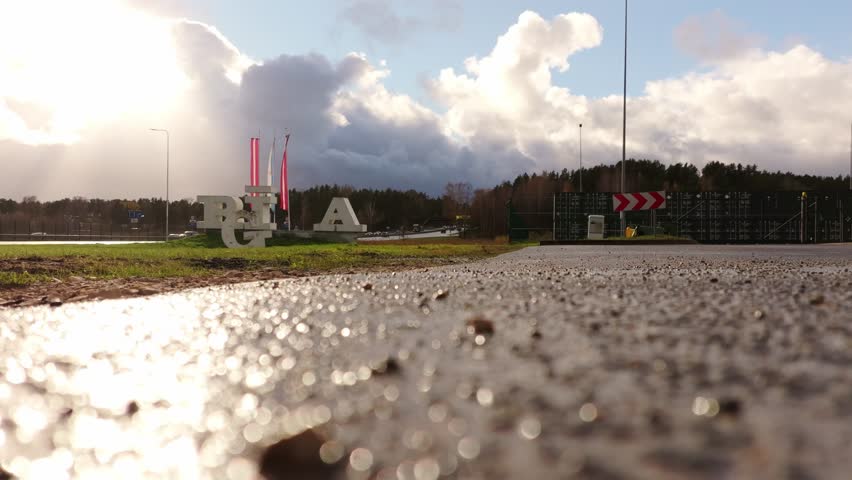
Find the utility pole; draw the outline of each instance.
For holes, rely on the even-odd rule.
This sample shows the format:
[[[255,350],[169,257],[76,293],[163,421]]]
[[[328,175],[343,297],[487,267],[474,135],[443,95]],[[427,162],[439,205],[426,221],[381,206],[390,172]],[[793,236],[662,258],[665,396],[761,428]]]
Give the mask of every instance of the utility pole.
[[[624,47],[624,72],[623,95],[623,133],[621,183],[621,193],[626,193],[625,186],[626,143],[626,116],[627,76],[627,72],[628,22],[628,0],[625,0],[625,24]],[[621,233],[623,236],[626,229],[626,215],[623,210],[620,214],[620,219]]]
[[[580,167],[579,174],[579,192],[582,193],[583,191],[583,185],[582,176],[583,172],[582,151],[582,129],[583,125],[581,122],[579,125],[579,163]]]
[[[169,134],[168,130],[164,129],[159,129],[151,128],[150,131],[162,132],[166,134],[166,142],[167,146],[166,153],[166,215],[165,236],[165,240],[168,241],[169,229],[169,159],[170,143]]]

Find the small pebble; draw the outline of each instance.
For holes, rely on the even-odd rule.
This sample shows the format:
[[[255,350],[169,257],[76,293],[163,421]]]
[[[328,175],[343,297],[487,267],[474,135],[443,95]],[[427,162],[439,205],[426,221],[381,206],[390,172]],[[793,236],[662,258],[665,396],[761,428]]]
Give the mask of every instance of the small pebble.
[[[372,370],[375,375],[381,375],[396,374],[400,373],[401,369],[399,362],[396,358],[392,357],[388,357],[388,358],[380,362],[374,366]]]
[[[260,472],[266,480],[281,480],[294,478],[303,479],[317,479],[331,478],[343,462],[339,461],[345,456],[336,447],[329,452],[328,439],[314,429],[308,429],[301,433],[282,440],[268,447],[260,457]]]
[[[480,316],[469,318],[466,322],[468,333],[478,335],[493,335],[495,330],[494,325],[492,321]]]
[[[729,398],[719,399],[719,415],[726,415],[736,417],[741,413],[742,407],[741,402],[737,399]]]

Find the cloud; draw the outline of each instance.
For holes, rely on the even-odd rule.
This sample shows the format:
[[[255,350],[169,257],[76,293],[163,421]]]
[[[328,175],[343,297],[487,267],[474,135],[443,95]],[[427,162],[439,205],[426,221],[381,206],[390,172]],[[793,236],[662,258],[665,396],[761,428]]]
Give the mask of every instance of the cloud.
[[[523,12],[484,57],[467,59],[461,72],[446,68],[427,82],[428,91],[444,111],[437,112],[408,97],[386,89],[387,66],[356,52],[335,61],[318,54],[286,55],[266,60],[250,59],[212,26],[190,20],[158,19],[133,10],[119,12],[116,26],[90,25],[95,38],[108,31],[114,44],[129,48],[131,61],[112,57],[116,52],[96,42],[51,43],[45,57],[37,56],[33,68],[12,69],[21,56],[14,45],[0,42],[0,66],[7,80],[0,92],[0,195],[18,198],[31,193],[46,198],[80,195],[95,197],[147,197],[164,195],[164,137],[147,129],[168,128],[171,134],[171,198],[210,193],[239,194],[248,175],[248,136],[262,135],[264,163],[273,133],[292,132],[290,150],[291,184],[299,189],[326,182],[380,188],[418,189],[438,194],[447,181],[470,181],[477,186],[490,186],[529,170],[576,168],[577,124],[583,122],[585,164],[616,161],[621,155],[621,96],[590,98],[552,83],[553,72],[562,72],[570,85],[572,55],[601,45],[604,30],[593,16],[573,13],[546,19],[533,12]],[[755,163],[763,167],[832,174],[845,171],[848,154],[848,112],[852,110],[852,62],[835,62],[801,44],[780,53],[755,48],[705,67],[702,71],[647,83],[642,95],[628,99],[628,156],[702,165],[708,161]],[[93,68],[105,78],[69,70],[74,64]],[[74,110],[90,101],[99,108]],[[35,78],[50,78],[51,82],[26,83]],[[70,78],[74,89],[58,80]],[[140,34],[146,41],[133,43]]]
[[[458,74],[452,69],[444,69],[438,78],[428,84],[433,98],[448,108],[447,119],[449,129],[463,137],[490,137],[492,141],[515,142],[522,148],[525,140],[554,134],[558,136],[562,126],[542,123],[538,120],[562,116],[566,113],[579,114],[585,109],[582,98],[573,97],[568,90],[556,87],[552,83],[552,70],[568,71],[569,67],[568,58],[576,52],[598,46],[604,37],[602,27],[592,16],[585,14],[559,15],[549,22],[534,12],[527,11],[520,15],[518,22],[499,38],[492,52],[484,58],[468,58],[465,62],[466,73]]]
[[[764,44],[764,39],[757,35],[747,33],[743,24],[726,15],[720,9],[708,14],[689,17],[675,29],[674,34],[675,43],[684,52],[702,61],[715,62],[734,58],[757,48]]]
[[[633,101],[634,147],[654,157],[672,161],[692,161],[700,164],[709,161],[756,163],[764,167],[831,174],[841,173],[848,134],[848,113],[852,107],[852,62],[838,63],[805,46],[797,46],[785,52],[754,52],[723,63],[710,72],[648,83],[645,95]]]
[[[340,13],[340,18],[356,27],[365,35],[371,39],[386,43],[393,43],[406,40],[416,32],[426,30],[451,31],[458,29],[461,24],[463,9],[461,0],[427,0],[413,4],[425,11],[422,15],[402,15],[397,13],[393,0],[348,0]]]
[[[801,44],[782,53],[754,48],[717,61],[709,70],[647,83],[643,95],[628,99],[628,156],[658,159],[665,163],[690,162],[700,166],[710,161],[755,163],[765,168],[835,174],[844,171],[848,145],[848,113],[852,108],[852,62],[835,62]],[[524,154],[535,169],[576,168],[577,124],[584,123],[584,155],[590,163],[611,162],[621,158],[621,95],[591,99],[552,84],[551,71],[568,69],[571,54],[599,45],[603,35],[599,24],[591,16],[578,14],[560,15],[549,21],[532,12],[526,12],[499,39],[488,57],[467,59],[465,74],[446,69],[428,84],[433,97],[447,108],[445,120],[448,131],[463,142],[476,143],[475,156],[483,145],[504,145]]]

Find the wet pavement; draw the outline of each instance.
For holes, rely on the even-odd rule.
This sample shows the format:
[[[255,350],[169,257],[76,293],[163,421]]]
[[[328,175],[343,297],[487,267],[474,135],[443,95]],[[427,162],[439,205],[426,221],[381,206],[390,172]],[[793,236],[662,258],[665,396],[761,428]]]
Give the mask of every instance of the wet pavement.
[[[852,462],[852,246],[721,247],[671,246],[667,247],[535,247],[474,264],[405,272],[315,277],[200,289],[176,294],[48,307],[0,310],[0,467],[21,479],[257,479],[261,478],[492,479],[849,479]]]

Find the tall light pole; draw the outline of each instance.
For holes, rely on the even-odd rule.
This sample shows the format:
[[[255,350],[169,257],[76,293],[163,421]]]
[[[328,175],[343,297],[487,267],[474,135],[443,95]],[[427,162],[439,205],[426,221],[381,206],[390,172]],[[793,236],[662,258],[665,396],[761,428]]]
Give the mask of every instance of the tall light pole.
[[[579,125],[579,163],[580,167],[579,174],[579,192],[582,193],[583,191],[583,187],[582,176],[583,172],[582,153],[582,129],[583,125],[581,122]]]
[[[625,175],[626,153],[626,121],[627,71],[627,48],[628,44],[627,40],[628,28],[628,0],[625,0],[625,24],[624,47],[624,72],[623,95],[623,139],[622,158],[621,181],[621,193],[625,193]],[[626,215],[624,211],[620,211],[620,223],[622,235],[626,228]]]
[[[170,144],[170,138],[168,130],[152,128],[149,130],[157,132],[162,132],[166,134],[166,147],[167,145],[166,154],[166,213],[165,236],[165,240],[168,241],[169,229],[169,166]]]

